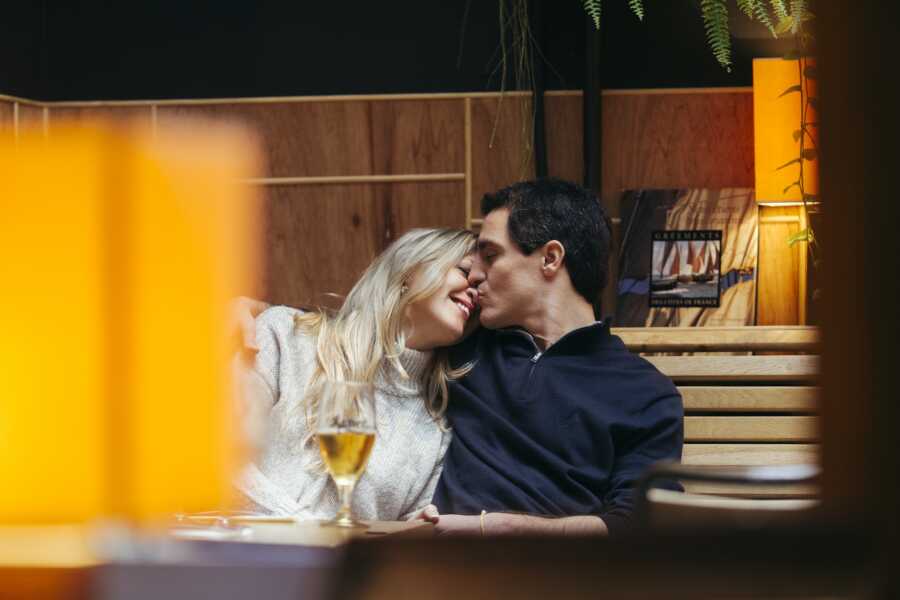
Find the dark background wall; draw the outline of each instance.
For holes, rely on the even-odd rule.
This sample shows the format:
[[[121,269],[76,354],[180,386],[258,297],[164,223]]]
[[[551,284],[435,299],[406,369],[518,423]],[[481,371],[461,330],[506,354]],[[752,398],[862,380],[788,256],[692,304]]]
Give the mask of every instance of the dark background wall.
[[[122,2],[115,0],[36,0],[11,6],[0,27],[0,92],[44,100],[142,99],[499,90],[498,64],[498,0],[394,0],[382,3],[251,0],[166,0]],[[734,68],[730,74],[717,65],[706,44],[697,2],[649,2],[644,22],[637,21],[624,0],[606,0],[604,10],[602,57],[602,86],[608,88],[750,86],[750,56],[775,52],[761,28],[748,28],[742,16],[733,16],[735,34],[758,38],[735,40]],[[534,35],[544,38],[548,89],[580,89],[584,77],[585,17],[579,0],[542,0],[543,23]]]

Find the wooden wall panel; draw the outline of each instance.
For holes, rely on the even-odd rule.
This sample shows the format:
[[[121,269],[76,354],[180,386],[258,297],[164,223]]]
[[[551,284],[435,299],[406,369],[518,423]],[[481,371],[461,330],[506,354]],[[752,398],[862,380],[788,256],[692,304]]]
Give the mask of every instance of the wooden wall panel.
[[[465,224],[465,199],[463,182],[438,182],[434,183],[409,183],[382,185],[389,196],[388,201],[390,218],[385,236],[387,240],[392,241],[410,229],[418,227],[443,227],[462,228]]]
[[[92,119],[111,120],[135,120],[148,125],[151,123],[151,107],[147,106],[103,106],[63,107],[51,106],[49,113],[49,132],[52,137],[53,128],[63,122],[79,122]]]
[[[326,294],[346,294],[361,273],[381,249],[383,240],[385,206],[375,193],[374,187],[364,185],[274,186],[265,189],[264,280],[265,298],[275,304],[339,306],[340,302],[330,298]]]
[[[0,131],[11,130],[13,129],[13,122],[14,102],[1,98],[0,99]]]
[[[19,104],[19,131],[32,130],[44,131],[44,108],[42,107],[29,104]]]
[[[754,186],[753,127],[752,93],[735,93],[611,94],[603,96],[602,195],[606,198],[616,197],[621,190],[640,188],[718,188]],[[612,216],[618,216],[618,202],[610,202],[609,207]]]
[[[799,222],[766,222],[767,219],[797,217],[799,208],[793,207],[780,208],[770,207],[760,207],[758,295],[757,325],[791,325],[799,323],[799,274],[800,252],[806,250],[801,243],[789,248],[788,238],[799,231]]]
[[[372,143],[374,161],[373,174],[408,174],[463,173],[465,169],[464,160],[464,100],[421,100],[371,101]]]
[[[367,175],[376,173],[372,151],[371,106],[367,101],[343,101],[339,102],[306,102],[218,104],[192,104],[181,106],[162,106],[158,108],[158,118],[162,127],[168,117],[196,117],[235,121],[248,126],[258,134],[267,165],[265,176],[286,177],[352,175]]]
[[[581,184],[584,176],[583,159],[583,119],[582,96],[578,95],[548,95],[545,100],[545,129],[547,144],[548,174]]]
[[[520,95],[508,95],[502,98],[476,98],[472,100],[472,214],[474,218],[481,218],[480,203],[483,195],[518,181],[534,177],[533,160],[522,151],[526,143],[530,144],[531,99]]]
[[[263,191],[266,201],[266,218],[264,252],[266,300],[277,304],[339,306],[340,300],[327,294],[345,295],[372,259],[392,241],[413,227],[462,227],[464,219],[464,191],[462,182],[425,183],[264,186]]]

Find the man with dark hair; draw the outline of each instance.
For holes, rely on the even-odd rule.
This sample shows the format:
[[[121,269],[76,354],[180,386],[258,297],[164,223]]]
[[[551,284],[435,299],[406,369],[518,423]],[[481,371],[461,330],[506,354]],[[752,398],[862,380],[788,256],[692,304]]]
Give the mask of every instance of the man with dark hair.
[[[485,217],[478,241],[478,256],[469,274],[470,284],[478,288],[482,329],[456,347],[452,359],[458,365],[473,363],[467,376],[452,383],[447,415],[454,432],[432,506],[423,513],[443,534],[562,533],[618,534],[627,528],[633,505],[632,485],[647,466],[660,459],[680,459],[683,436],[682,398],[672,383],[645,360],[629,352],[619,338],[609,333],[609,323],[595,321],[594,305],[607,281],[610,238],[609,222],[595,195],[581,187],[555,178],[519,183],[483,197],[482,210]]]

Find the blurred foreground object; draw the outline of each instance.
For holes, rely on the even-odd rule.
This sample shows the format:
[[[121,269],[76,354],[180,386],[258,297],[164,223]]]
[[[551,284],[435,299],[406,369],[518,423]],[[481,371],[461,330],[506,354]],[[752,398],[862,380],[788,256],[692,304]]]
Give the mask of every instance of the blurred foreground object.
[[[142,525],[181,512],[219,508],[227,503],[231,471],[240,455],[232,421],[226,323],[229,302],[237,295],[255,292],[250,275],[255,272],[258,203],[253,189],[239,181],[258,174],[255,143],[240,129],[191,122],[169,125],[158,133],[135,125],[56,125],[49,140],[36,131],[20,133],[17,140],[0,138],[0,323],[4,342],[0,354],[0,524],[84,523],[108,517]]]

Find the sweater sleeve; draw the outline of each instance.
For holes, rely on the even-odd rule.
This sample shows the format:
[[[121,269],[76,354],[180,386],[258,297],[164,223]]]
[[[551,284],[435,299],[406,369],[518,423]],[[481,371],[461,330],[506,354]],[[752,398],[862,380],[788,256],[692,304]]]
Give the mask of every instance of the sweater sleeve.
[[[438,458],[421,491],[409,506],[405,507],[399,519],[404,521],[412,519],[419,515],[425,507],[432,503],[432,499],[439,479],[441,475],[444,458],[452,436],[451,430],[442,430],[441,444]]]
[[[610,480],[609,490],[604,497],[604,509],[600,516],[606,524],[611,537],[618,537],[631,528],[631,519],[635,501],[634,485],[648,467],[660,460],[680,460],[683,442],[683,410],[682,399],[676,388],[667,381],[667,390],[650,402],[642,412],[646,419],[646,426],[637,430],[617,447],[616,456]]]
[[[303,350],[307,349],[306,345],[300,344],[295,332],[294,317],[301,312],[288,307],[279,306],[269,308],[256,318],[256,341],[259,349],[252,364],[248,365],[239,357],[235,359],[235,378],[239,402],[238,415],[244,435],[254,448],[258,449],[265,445],[266,427],[272,409],[304,375],[303,368],[308,357],[301,356]],[[289,376],[286,390],[282,379]]]

